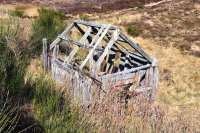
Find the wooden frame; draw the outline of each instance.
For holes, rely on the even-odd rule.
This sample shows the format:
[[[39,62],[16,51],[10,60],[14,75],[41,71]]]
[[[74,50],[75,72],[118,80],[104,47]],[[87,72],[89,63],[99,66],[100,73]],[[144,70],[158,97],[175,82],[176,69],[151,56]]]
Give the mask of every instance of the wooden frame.
[[[73,88],[79,86],[79,91],[87,94],[80,93],[84,99],[87,99],[86,96],[90,96],[89,101],[82,101],[82,103],[90,103],[92,100],[92,95],[88,88],[92,88],[91,85],[94,86],[93,81],[96,83],[97,88],[101,88],[102,92],[105,93],[109,92],[110,89],[115,88],[119,88],[119,90],[124,90],[123,86],[129,85],[129,88],[133,88],[135,85],[137,89],[134,90],[130,89],[130,91],[134,91],[138,93],[146,94],[146,92],[150,92],[150,98],[154,100],[155,96],[158,82],[158,68],[156,59],[151,57],[136,43],[123,34],[120,29],[116,26],[104,24],[97,24],[93,22],[89,22],[81,20],[76,20],[68,27],[51,43],[49,48],[47,47],[47,43],[45,39],[43,41],[43,58],[44,66],[45,70],[51,70],[52,74],[55,79],[63,82],[65,80],[69,77],[75,77],[77,78],[69,78],[76,81],[78,84],[80,79],[82,86],[76,84]],[[59,44],[66,41],[72,45],[71,50],[68,55],[66,55],[64,60],[59,58]],[[82,36],[80,40],[74,40],[68,35],[71,34],[73,28],[76,28]],[[87,54],[78,64],[76,61],[76,54],[79,54],[78,50],[86,49],[85,50]],[[129,49],[122,45],[121,43],[124,43],[129,46]],[[84,29],[83,26],[88,28]],[[88,62],[90,67],[87,66]]]

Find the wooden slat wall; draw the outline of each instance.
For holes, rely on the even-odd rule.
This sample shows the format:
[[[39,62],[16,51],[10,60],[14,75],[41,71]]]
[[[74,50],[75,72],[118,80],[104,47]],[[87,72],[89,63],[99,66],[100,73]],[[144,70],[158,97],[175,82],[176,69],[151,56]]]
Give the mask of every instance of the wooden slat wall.
[[[70,81],[69,85],[66,85],[71,89],[70,94],[75,98],[73,99],[83,105],[87,106],[97,99],[101,99],[100,98],[95,96],[100,94],[101,93],[105,93],[99,88],[101,87],[97,84],[90,78],[81,74],[81,73],[66,66],[64,67],[62,62],[61,62],[57,60],[52,60],[52,67],[51,69],[53,78],[61,83],[65,84],[66,79],[67,80]],[[95,97],[95,100],[94,98]]]
[[[140,88],[143,89],[141,92],[144,91],[144,94],[148,93],[143,90],[146,86],[146,88],[152,87],[153,89],[151,92],[152,92],[152,98],[155,98],[156,88],[155,90],[154,87],[156,87],[157,81],[157,73],[156,67],[152,67],[148,68],[145,70],[140,70],[136,72],[132,73],[126,74],[126,76],[120,75],[119,77],[115,77],[107,79],[101,79],[102,83],[102,87],[94,82],[91,78],[84,75],[77,71],[72,69],[72,68],[66,66],[64,67],[62,62],[58,60],[52,59],[51,62],[52,62],[51,67],[52,75],[54,79],[64,84],[66,80],[70,81],[70,85],[67,85],[70,87],[72,96],[74,97],[74,99],[84,105],[88,105],[95,101],[98,101],[102,99],[105,94],[106,96],[105,92],[109,92],[109,90],[114,88],[117,90],[123,90],[123,86],[132,83],[138,88],[138,92]],[[139,80],[140,80],[142,76],[144,76],[145,74],[145,77],[141,84]],[[93,96],[95,96],[95,100],[94,98]]]

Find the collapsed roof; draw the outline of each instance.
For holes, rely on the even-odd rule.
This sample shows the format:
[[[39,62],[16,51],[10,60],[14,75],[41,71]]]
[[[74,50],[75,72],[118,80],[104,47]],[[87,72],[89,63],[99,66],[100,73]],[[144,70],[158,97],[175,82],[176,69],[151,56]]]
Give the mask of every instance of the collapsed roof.
[[[52,51],[52,57],[58,61],[61,65],[72,69],[84,74],[84,75],[89,77],[98,81],[103,85],[108,84],[113,87],[122,88],[125,86],[129,88],[129,90],[134,89],[139,92],[151,90],[152,96],[156,94],[155,93],[157,82],[158,75],[157,74],[157,64],[156,60],[152,58],[146,53],[142,49],[139,45],[130,39],[124,34],[121,31],[118,27],[108,24],[97,24],[93,22],[89,22],[81,20],[76,20],[70,25],[51,43],[50,47],[50,51]]]

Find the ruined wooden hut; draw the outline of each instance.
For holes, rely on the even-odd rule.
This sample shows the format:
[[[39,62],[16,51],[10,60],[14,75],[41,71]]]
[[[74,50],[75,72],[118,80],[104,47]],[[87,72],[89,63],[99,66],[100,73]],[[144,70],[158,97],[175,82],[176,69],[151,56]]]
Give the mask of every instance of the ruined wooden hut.
[[[43,54],[44,68],[52,73],[54,79],[63,83],[67,83],[70,89],[70,94],[82,104],[87,106],[98,99],[101,99],[111,92],[117,91],[122,92],[126,91],[126,93],[130,98],[140,94],[148,97],[152,99],[155,97],[158,80],[158,74],[157,61],[144,52],[140,46],[121,32],[119,28],[115,26],[107,24],[98,24],[81,20],[77,20],[70,25],[48,46],[45,38],[43,41]]]

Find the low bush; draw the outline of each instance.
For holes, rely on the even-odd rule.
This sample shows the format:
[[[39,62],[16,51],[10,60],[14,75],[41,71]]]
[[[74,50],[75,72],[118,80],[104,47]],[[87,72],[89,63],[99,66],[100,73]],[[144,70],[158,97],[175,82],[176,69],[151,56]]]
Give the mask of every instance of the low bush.
[[[10,11],[9,15],[15,17],[23,17],[24,13],[24,9],[20,7],[16,7],[15,10]]]
[[[56,86],[56,85],[53,80],[46,75],[44,74],[40,74],[37,76],[30,76],[27,81],[27,82],[31,87],[28,88],[32,88],[31,95],[29,95],[32,100],[32,102],[34,106],[34,116],[39,120],[41,124],[47,132],[57,133],[58,132],[86,132],[90,130],[89,122],[85,121],[84,117],[80,113],[78,108],[74,106],[72,106],[70,101],[64,92],[60,92]]]
[[[21,47],[21,41],[19,37],[19,33],[20,33],[19,29],[19,25],[17,21],[11,20],[9,20],[4,23],[5,22],[1,22],[0,31],[0,87],[5,88],[7,88],[10,92],[10,93],[14,95],[18,95],[23,87],[24,83],[24,79],[23,79],[25,72],[26,64],[27,66],[28,62],[27,58],[24,53],[26,48],[25,47]]]
[[[125,27],[128,34],[134,37],[140,36],[139,35],[143,32],[141,30],[132,25],[128,25]]]
[[[49,9],[47,9],[43,8],[39,10],[39,17],[33,22],[32,27],[32,35],[30,39],[31,41],[30,43],[32,51],[33,54],[36,55],[40,54],[42,50],[42,39],[45,38],[50,42],[54,40],[57,35],[63,30],[65,26],[64,21],[65,16],[64,13],[57,11]]]
[[[82,20],[89,20],[89,16],[85,14],[82,14],[78,17]]]

